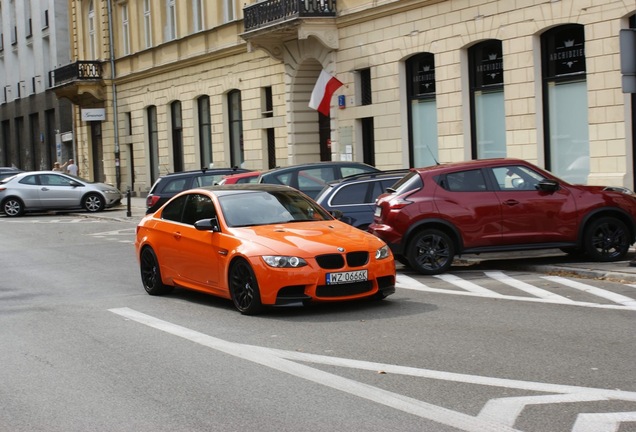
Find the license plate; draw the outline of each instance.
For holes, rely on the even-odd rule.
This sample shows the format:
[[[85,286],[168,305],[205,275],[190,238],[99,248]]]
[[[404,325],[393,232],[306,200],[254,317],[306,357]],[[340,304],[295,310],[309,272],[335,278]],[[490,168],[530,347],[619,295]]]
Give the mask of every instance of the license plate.
[[[357,271],[342,272],[332,273],[327,273],[326,278],[326,282],[328,285],[333,284],[339,284],[356,282],[365,281],[368,279],[368,274],[367,270],[361,270]]]
[[[375,217],[380,217],[381,213],[381,207],[377,206],[375,209],[374,214]]]

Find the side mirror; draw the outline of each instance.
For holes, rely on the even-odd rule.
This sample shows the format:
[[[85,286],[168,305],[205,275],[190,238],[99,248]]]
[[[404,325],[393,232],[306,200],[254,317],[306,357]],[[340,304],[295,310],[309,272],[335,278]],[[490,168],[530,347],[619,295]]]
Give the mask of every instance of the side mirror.
[[[556,191],[560,188],[559,184],[556,180],[545,179],[540,182],[536,185],[537,190],[545,192],[552,193]]]
[[[82,186],[82,184],[76,181],[72,180],[69,183],[70,186],[74,187],[78,187]]]
[[[202,219],[195,222],[194,226],[197,230],[204,231],[220,232],[220,227],[216,216],[208,219]]]
[[[342,219],[344,215],[342,211],[338,210],[333,210],[329,212],[335,219],[340,220]]]

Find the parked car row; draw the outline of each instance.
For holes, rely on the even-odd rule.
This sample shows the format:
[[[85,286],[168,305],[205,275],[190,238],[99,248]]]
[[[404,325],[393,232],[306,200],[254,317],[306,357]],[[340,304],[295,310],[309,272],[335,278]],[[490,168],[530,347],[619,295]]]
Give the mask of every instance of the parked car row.
[[[517,159],[501,158],[442,164],[417,169],[384,171],[356,162],[325,162],[299,165],[262,172],[227,168],[193,171],[162,176],[153,186],[147,202],[150,209],[138,226],[136,244],[143,284],[148,294],[166,294],[175,286],[199,290],[230,299],[242,314],[258,313],[266,306],[383,298],[395,291],[395,260],[427,276],[448,271],[455,257],[465,254],[556,248],[597,261],[623,260],[636,239],[636,196],[627,188],[573,185],[528,162]],[[27,211],[82,208],[92,213],[119,204],[123,196],[114,186],[89,182],[56,171],[20,172],[0,181],[0,209],[8,216],[18,216]]]

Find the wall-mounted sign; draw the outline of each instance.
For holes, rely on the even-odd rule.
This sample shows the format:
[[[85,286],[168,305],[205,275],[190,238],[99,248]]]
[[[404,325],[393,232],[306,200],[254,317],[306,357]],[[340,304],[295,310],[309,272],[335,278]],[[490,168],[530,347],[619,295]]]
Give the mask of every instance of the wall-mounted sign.
[[[105,108],[96,108],[92,109],[81,109],[81,121],[105,121],[106,119],[105,112]]]
[[[64,142],[68,142],[73,140],[73,132],[65,132],[61,134],[61,141]]]

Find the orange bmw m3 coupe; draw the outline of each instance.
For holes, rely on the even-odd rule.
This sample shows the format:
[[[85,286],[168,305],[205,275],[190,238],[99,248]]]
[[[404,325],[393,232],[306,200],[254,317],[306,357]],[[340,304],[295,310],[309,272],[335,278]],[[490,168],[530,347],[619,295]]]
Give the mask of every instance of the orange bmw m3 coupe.
[[[137,226],[135,246],[144,288],[151,295],[167,294],[176,287],[197,290],[232,300],[235,307],[243,314],[255,314],[262,311],[264,307],[364,299],[382,299],[395,292],[395,264],[391,251],[381,239],[338,220],[304,194],[288,186],[264,184],[247,184],[208,187],[188,190],[176,196],[154,213],[145,216]]]

